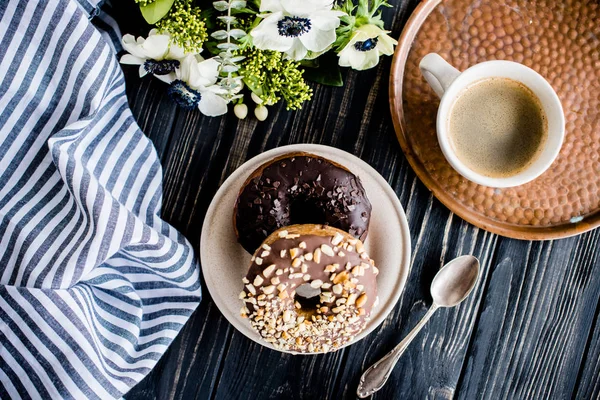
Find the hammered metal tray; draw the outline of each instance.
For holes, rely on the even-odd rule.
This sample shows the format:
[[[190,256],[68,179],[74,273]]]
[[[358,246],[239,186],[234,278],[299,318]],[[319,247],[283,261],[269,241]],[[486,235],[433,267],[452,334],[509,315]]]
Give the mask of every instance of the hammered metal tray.
[[[408,160],[418,176],[440,201],[462,218],[483,229],[508,237],[531,240],[555,239],[579,234],[600,226],[600,4],[597,0],[535,1],[511,0],[425,0],[415,9],[402,34],[393,61],[390,83],[390,104],[397,137]],[[429,52],[437,52],[460,71],[485,60],[503,59],[522,63],[536,70],[552,84],[562,102],[566,120],[566,137],[560,154],[549,170],[532,182],[513,188],[497,189],[478,185],[467,180],[454,171],[444,158],[436,138],[435,121],[439,100],[424,80],[418,68],[419,60]]]

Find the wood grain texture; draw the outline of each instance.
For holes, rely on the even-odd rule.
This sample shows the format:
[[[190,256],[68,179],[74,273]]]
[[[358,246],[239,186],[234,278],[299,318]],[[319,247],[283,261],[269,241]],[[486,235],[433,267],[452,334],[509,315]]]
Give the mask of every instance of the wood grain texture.
[[[429,285],[438,268],[455,256],[474,253],[482,262],[481,282],[466,302],[455,309],[440,309],[402,357],[388,383],[375,399],[528,399],[600,399],[600,232],[596,231],[574,238],[551,242],[523,242],[498,237],[468,224],[447,210],[415,176],[400,149],[394,133],[388,105],[388,80],[391,59],[386,59],[375,68],[366,72],[344,71],[345,87],[335,88],[313,85],[314,97],[300,112],[289,112],[281,105],[270,108],[268,120],[260,124],[253,117],[240,122],[233,115],[207,119],[197,112],[178,109],[167,97],[165,85],[150,78],[139,79],[136,67],[124,67],[129,103],[140,126],[155,144],[163,165],[164,183],[163,217],[186,235],[197,251],[204,214],[220,184],[244,161],[268,149],[291,143],[319,143],[335,146],[361,157],[383,175],[397,194],[407,214],[412,240],[412,265],[407,285],[396,307],[380,327],[361,342],[333,354],[314,356],[293,356],[266,349],[240,335],[219,313],[203,283],[203,301],[155,369],[124,398],[129,399],[329,399],[354,398],[359,376],[364,369],[388,351],[416,324],[430,304]],[[394,0],[383,16],[397,37],[418,1]],[[129,0],[114,4],[123,33],[143,34],[145,28]]]

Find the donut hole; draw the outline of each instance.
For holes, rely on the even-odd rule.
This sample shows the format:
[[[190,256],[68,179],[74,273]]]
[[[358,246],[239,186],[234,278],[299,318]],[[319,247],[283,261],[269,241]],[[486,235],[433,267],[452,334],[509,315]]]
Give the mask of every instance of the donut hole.
[[[316,309],[320,299],[319,294],[320,296],[321,290],[318,288],[313,288],[309,283],[305,283],[301,285],[296,289],[295,300],[300,303],[301,309],[306,310]]]
[[[302,198],[296,198],[290,204],[290,210],[289,214],[290,218],[290,225],[301,224],[322,224],[326,219],[325,210],[314,201],[310,199]]]

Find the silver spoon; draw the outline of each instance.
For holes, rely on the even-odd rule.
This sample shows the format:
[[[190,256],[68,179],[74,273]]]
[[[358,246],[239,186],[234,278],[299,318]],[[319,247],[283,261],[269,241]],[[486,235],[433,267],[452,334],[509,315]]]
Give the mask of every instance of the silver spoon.
[[[364,372],[361,377],[357,392],[358,398],[366,398],[381,389],[385,384],[398,360],[408,346],[439,307],[453,307],[459,304],[468,296],[475,286],[479,277],[479,260],[473,256],[467,255],[453,259],[441,268],[434,278],[430,288],[433,304],[422,319],[412,330],[394,349]]]

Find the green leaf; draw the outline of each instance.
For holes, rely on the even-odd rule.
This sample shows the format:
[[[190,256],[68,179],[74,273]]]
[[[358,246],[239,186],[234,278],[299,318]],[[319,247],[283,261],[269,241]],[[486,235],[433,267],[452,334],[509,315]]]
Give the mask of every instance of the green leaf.
[[[339,87],[343,86],[343,81],[340,69],[338,65],[338,57],[332,53],[327,53],[317,59],[319,60],[316,68],[309,67],[304,69],[303,77],[306,79],[323,85]]]
[[[152,3],[146,6],[140,7],[141,12],[145,20],[150,24],[155,24],[165,16],[166,16],[173,4],[175,0],[157,0]]]

